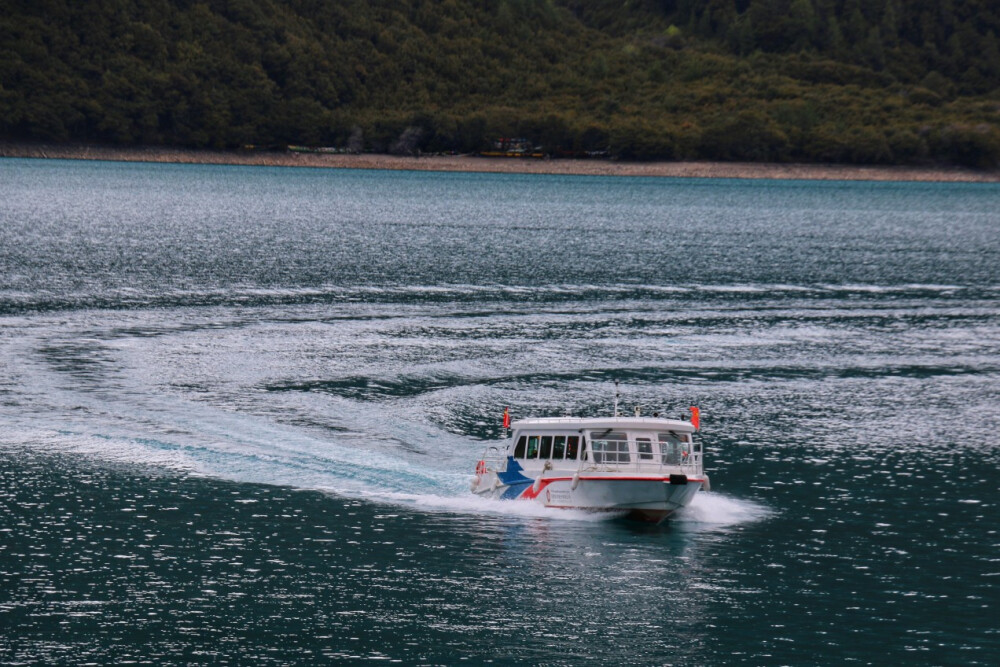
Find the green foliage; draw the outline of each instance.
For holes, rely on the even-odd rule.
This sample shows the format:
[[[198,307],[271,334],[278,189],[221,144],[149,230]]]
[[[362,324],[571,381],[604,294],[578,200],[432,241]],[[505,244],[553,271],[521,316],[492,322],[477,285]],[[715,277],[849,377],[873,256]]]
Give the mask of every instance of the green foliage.
[[[996,127],[983,124],[975,126],[961,125],[956,124],[944,127],[932,133],[930,137],[931,150],[936,154],[941,155],[952,162],[972,167],[993,168],[1000,164],[1000,134]]]
[[[223,147],[305,144],[402,153],[485,150],[496,137],[522,136],[552,155],[603,152],[620,159],[804,160],[867,163],[949,163],[993,168],[1000,158],[1000,8],[985,0],[628,0],[395,0],[109,0],[0,0],[0,137],[11,139]]]
[[[714,119],[704,130],[703,150],[707,158],[719,160],[762,161],[781,161],[789,158],[791,146],[788,137],[773,120],[759,111],[745,110],[732,115],[725,115]]]

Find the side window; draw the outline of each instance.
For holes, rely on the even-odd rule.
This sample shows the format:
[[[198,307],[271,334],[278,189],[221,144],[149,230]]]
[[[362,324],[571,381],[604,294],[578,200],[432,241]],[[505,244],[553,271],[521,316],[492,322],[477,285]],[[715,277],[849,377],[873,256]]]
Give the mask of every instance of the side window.
[[[579,452],[579,436],[567,436],[566,453],[566,458],[574,460],[578,458]]]
[[[566,447],[566,436],[559,435],[561,436],[555,436],[553,442],[552,459],[563,459]]]
[[[514,454],[515,458],[525,458],[526,437],[522,435],[519,438],[515,447]]]
[[[694,442],[692,434],[683,434],[680,436],[682,443],[684,443],[684,450],[688,452],[701,452],[701,441]]]
[[[541,439],[541,446],[540,451],[539,458],[544,459],[549,459],[551,456],[552,444],[553,436],[543,436]]]
[[[595,440],[592,441],[590,452],[590,459],[596,463],[603,463],[606,459],[605,448],[606,450],[606,441],[602,440]]]
[[[621,432],[608,432],[601,434],[601,438],[594,438],[592,445],[592,449],[594,456],[594,461],[598,463],[606,462],[609,463],[626,463],[630,462],[630,458],[627,435]]]
[[[662,463],[668,465],[679,465],[686,450],[681,438],[684,437],[670,431],[669,433],[659,433],[658,438],[660,446]]]
[[[609,440],[609,451],[617,450],[617,463],[626,463],[630,462],[630,457],[627,437],[623,434],[619,434],[623,437],[617,440]]]
[[[639,460],[649,461],[653,460],[653,449],[651,440],[647,438],[636,438],[637,451]]]
[[[539,442],[539,436],[529,436],[527,443],[526,458],[531,459],[537,458],[538,454]]]

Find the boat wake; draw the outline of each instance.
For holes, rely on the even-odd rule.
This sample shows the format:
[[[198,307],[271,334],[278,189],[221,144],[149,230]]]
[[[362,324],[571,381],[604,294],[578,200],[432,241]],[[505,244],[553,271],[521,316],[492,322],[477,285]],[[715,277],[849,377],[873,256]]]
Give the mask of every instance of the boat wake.
[[[621,519],[621,514],[547,508],[537,503],[481,498],[467,491],[471,475],[468,468],[483,446],[480,442],[442,432],[436,434],[426,425],[412,425],[419,442],[410,443],[416,452],[429,449],[450,452],[445,456],[400,451],[391,445],[392,437],[381,432],[375,419],[368,434],[322,438],[294,427],[275,424],[266,419],[218,411],[208,406],[186,406],[183,419],[169,419],[176,431],[170,435],[127,434],[119,425],[80,422],[54,431],[25,426],[6,430],[4,441],[34,444],[38,448],[52,453],[81,456],[106,464],[143,466],[174,474],[204,476],[236,482],[284,486],[317,491],[340,497],[428,512],[593,523]],[[675,514],[670,524],[689,532],[721,529],[766,518],[770,511],[758,504],[713,492],[698,493],[691,505]],[[393,419],[391,430],[397,432],[405,426]]]
[[[545,519],[556,521],[595,522],[613,520],[619,515],[547,508],[537,503],[491,500],[474,496],[468,489],[474,463],[480,457],[484,442],[448,431],[422,416],[425,409],[407,411],[404,406],[308,392],[264,394],[258,403],[219,405],[193,400],[146,380],[166,375],[166,371],[81,377],[52,372],[51,363],[33,357],[30,349],[14,356],[9,369],[30,392],[24,390],[9,409],[0,408],[5,427],[0,434],[0,446],[77,456],[109,464],[142,467],[180,475],[204,476],[228,481],[309,489],[341,497],[432,512]],[[700,493],[694,504],[676,516],[675,522],[695,530],[707,530],[760,519],[766,512],[754,504],[711,493]]]

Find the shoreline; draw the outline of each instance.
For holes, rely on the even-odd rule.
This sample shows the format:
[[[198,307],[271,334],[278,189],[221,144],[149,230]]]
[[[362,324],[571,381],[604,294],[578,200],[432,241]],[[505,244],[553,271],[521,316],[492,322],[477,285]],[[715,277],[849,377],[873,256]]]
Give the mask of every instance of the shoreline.
[[[67,145],[0,142],[0,158],[28,158],[160,163],[387,170],[404,170],[454,172],[695,178],[940,182],[1000,183],[1000,170],[985,171],[956,167],[869,166],[833,164],[710,162],[704,161],[652,162],[626,162],[605,160],[494,158],[471,155],[430,155],[417,157],[379,154],[341,154],[231,151],[148,147],[114,147],[90,145]]]

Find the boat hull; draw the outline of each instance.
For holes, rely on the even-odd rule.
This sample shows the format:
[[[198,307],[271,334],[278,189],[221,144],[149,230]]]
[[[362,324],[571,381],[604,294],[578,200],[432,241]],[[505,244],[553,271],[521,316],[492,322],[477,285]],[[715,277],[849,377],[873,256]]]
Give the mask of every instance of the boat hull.
[[[522,419],[509,424],[506,410],[504,427],[512,426],[513,432],[506,445],[488,445],[475,467],[476,475],[470,489],[479,496],[494,499],[534,502],[548,507],[623,514],[639,520],[658,522],[691,503],[698,490],[708,488],[708,478],[704,475],[702,445],[693,437],[698,428],[698,411],[693,408],[693,421],[641,416],[625,417],[618,415],[612,417],[579,418],[575,417]]]
[[[684,475],[662,476],[647,476],[600,474],[582,474],[569,477],[545,477],[508,484],[493,472],[479,476],[473,483],[473,491],[479,496],[497,499],[511,499],[535,502],[548,507],[589,511],[622,513],[633,519],[656,523],[660,522],[677,510],[689,505],[702,485],[701,479],[689,479]]]

